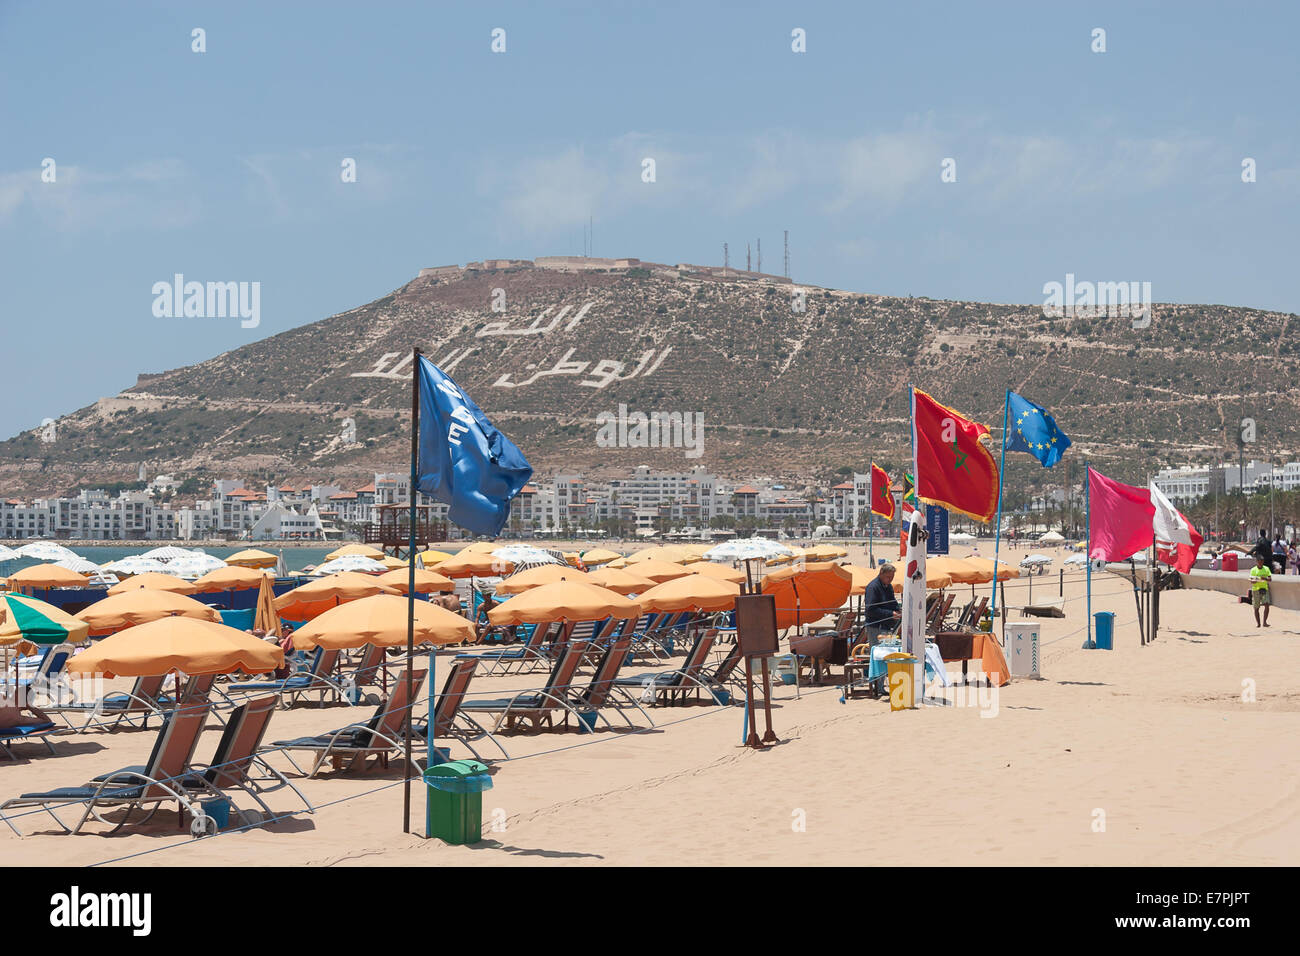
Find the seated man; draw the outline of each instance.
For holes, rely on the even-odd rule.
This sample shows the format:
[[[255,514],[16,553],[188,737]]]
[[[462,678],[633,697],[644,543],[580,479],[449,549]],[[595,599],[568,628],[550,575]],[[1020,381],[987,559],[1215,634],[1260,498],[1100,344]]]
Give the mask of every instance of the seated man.
[[[877,577],[869,583],[864,593],[866,634],[869,642],[874,645],[881,635],[896,633],[899,627],[901,612],[901,606],[895,596],[892,585],[895,574],[895,567],[887,562],[879,569]]]

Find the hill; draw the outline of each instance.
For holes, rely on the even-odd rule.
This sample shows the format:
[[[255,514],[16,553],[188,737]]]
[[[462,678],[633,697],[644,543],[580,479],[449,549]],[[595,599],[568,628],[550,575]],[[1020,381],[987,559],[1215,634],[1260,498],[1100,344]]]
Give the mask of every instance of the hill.
[[[783,278],[698,266],[557,257],[536,260],[501,260],[424,270],[408,284],[368,304],[265,339],[192,366],[140,377],[135,386],[58,419],[54,443],[31,431],[0,443],[0,478],[8,494],[57,493],[83,482],[131,479],[142,460],[152,472],[348,482],[407,467],[410,349],[417,345],[448,372],[525,451],[538,473],[620,474],[639,464],[676,469],[699,463],[723,475],[825,478],[868,461],[901,462],[908,446],[906,387],[909,381],[999,430],[1003,393],[1009,386],[1051,409],[1080,450],[1114,476],[1138,480],[1165,464],[1235,454],[1237,421],[1248,414],[1260,423],[1256,456],[1294,453],[1300,412],[1300,339],[1291,327],[1297,316],[1224,306],[1156,305],[1150,327],[1135,330],[1129,317],[1045,317],[1042,307],[888,297],[793,285]],[[629,411],[700,413],[705,428],[702,455],[689,459],[684,448],[600,447],[597,417],[622,405]]]

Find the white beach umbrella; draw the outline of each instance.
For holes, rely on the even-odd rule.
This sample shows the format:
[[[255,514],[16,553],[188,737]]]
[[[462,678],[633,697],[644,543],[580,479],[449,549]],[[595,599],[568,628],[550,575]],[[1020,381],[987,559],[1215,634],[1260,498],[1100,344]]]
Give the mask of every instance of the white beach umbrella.
[[[202,552],[192,551],[174,546],[161,546],[143,553],[140,557],[166,562],[188,559]]]
[[[0,562],[20,559],[21,555],[17,551],[2,545],[0,545]]]
[[[515,566],[524,565],[561,564],[567,564],[562,555],[558,556],[553,552],[527,545],[507,545],[492,551],[492,557]]]
[[[730,540],[703,553],[705,560],[724,562],[747,560],[765,560],[795,554],[791,549],[773,540],[759,536]]]
[[[36,541],[22,546],[17,549],[17,554],[22,557],[35,559],[45,562],[54,562],[60,560],[80,557],[75,552],[63,546],[47,541]]]
[[[950,540],[963,542],[976,540],[974,536],[965,532],[957,532],[950,535]]]
[[[1051,564],[1053,560],[1050,556],[1036,553],[1027,556],[1021,560],[1020,565],[1027,566],[1047,564]]]
[[[79,556],[74,556],[69,558],[65,558],[52,562],[55,565],[81,574],[94,575],[101,573],[100,566],[86,559]]]
[[[164,563],[163,571],[176,576],[189,579],[201,576],[207,573],[227,566],[223,560],[202,552],[190,552],[183,558],[176,558]]]
[[[133,575],[153,572],[162,573],[169,573],[169,567],[163,562],[146,558],[140,555],[132,555],[103,565],[103,571],[115,574]]]
[[[1064,565],[1077,565],[1082,566],[1087,564],[1088,560],[1086,555],[1081,553],[1076,553],[1065,558],[1063,562]]]
[[[313,576],[322,576],[345,571],[368,573],[383,573],[390,569],[384,564],[372,558],[362,555],[347,555],[322,563],[311,572]]]
[[[1050,531],[1038,538],[1040,542],[1051,543],[1060,543],[1065,540],[1064,536],[1057,532],[1053,531]]]

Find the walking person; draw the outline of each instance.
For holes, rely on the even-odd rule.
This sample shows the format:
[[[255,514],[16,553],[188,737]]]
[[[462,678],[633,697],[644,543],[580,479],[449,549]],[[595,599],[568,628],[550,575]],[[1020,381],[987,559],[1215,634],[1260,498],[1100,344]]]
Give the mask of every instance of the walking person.
[[[1270,585],[1272,572],[1263,556],[1256,554],[1256,566],[1250,571],[1251,589],[1251,601],[1255,616],[1257,627],[1261,625],[1260,608],[1263,607],[1263,614],[1262,627],[1269,627],[1268,619],[1270,606]]]

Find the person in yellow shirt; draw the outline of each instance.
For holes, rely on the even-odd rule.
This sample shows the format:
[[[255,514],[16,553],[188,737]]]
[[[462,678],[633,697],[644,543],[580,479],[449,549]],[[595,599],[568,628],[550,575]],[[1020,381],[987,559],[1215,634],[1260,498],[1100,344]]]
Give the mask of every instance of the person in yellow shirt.
[[[1269,627],[1268,619],[1270,607],[1270,584],[1272,572],[1266,563],[1262,554],[1256,554],[1256,566],[1250,571],[1251,589],[1251,601],[1254,611],[1257,626],[1261,625],[1260,609],[1263,605],[1263,627]]]

